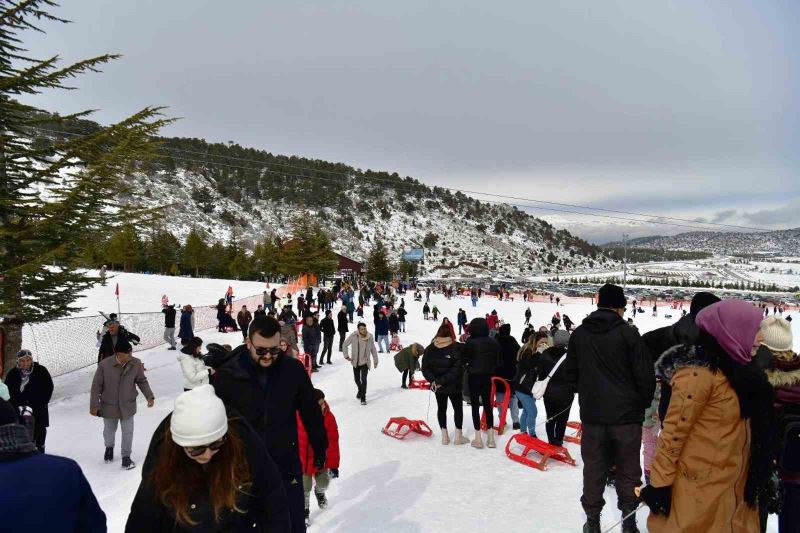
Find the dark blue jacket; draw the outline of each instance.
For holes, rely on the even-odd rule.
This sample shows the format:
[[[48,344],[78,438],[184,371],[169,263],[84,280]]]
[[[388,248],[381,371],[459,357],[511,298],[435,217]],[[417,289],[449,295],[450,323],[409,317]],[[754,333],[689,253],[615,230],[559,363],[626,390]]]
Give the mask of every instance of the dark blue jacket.
[[[35,533],[103,533],[107,531],[106,516],[100,508],[88,482],[77,463],[70,459],[46,454],[34,453],[20,458],[0,458],[0,509],[4,510],[0,526],[0,531]]]
[[[375,325],[375,337],[383,335],[389,336],[389,323],[387,318],[383,317],[376,320]]]
[[[193,333],[191,322],[192,313],[188,311],[182,311],[181,313],[179,331],[178,337],[184,340],[190,340],[194,336]]]

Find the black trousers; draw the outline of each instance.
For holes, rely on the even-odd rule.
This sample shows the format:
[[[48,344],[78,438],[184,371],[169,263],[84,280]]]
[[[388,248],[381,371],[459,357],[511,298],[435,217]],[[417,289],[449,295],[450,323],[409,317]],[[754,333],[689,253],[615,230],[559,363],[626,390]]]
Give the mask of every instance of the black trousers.
[[[409,384],[414,378],[414,371],[411,371],[407,369],[403,371],[402,376],[402,385],[406,387],[407,379]]]
[[[463,421],[463,406],[462,397],[460,392],[454,393],[436,393],[437,407],[437,416],[440,428],[447,429],[447,402],[450,401],[454,411],[455,428],[460,430],[462,429]]]
[[[248,332],[249,324],[243,324],[245,325],[240,325],[242,334],[243,335],[243,339],[246,340],[248,336]]]
[[[642,433],[642,424],[604,425],[583,423],[582,428],[581,454],[583,462],[583,492],[581,503],[587,516],[599,516],[605,503],[603,496],[606,485],[607,474],[612,466],[616,465],[616,487],[619,510],[630,511],[637,507],[638,503],[633,489],[641,484],[640,454]]]
[[[365,400],[367,388],[367,378],[369,369],[367,365],[361,365],[353,368],[354,378],[356,384],[358,388],[358,399]]]
[[[545,396],[544,403],[548,422],[546,422],[546,431],[549,443],[560,446],[563,445],[563,440],[566,429],[566,425],[569,419],[570,409],[572,402],[568,403],[556,402],[548,401]]]
[[[346,332],[340,332],[339,335],[339,351],[342,352],[343,350],[343,344],[345,340],[345,338],[347,334]]]
[[[45,453],[45,444],[47,432],[47,426],[35,422],[34,427],[34,441],[37,448],[41,453]]]
[[[481,425],[481,417],[480,406],[483,405],[487,423],[487,428],[493,428],[493,409],[491,406],[491,374],[469,374],[468,379],[469,386],[470,402],[472,410],[473,425],[475,430],[479,432]]]
[[[324,335],[323,340],[323,348],[322,352],[320,356],[320,363],[323,363],[327,352],[327,362],[331,363],[332,346],[333,344],[334,337],[331,333],[331,335]]]

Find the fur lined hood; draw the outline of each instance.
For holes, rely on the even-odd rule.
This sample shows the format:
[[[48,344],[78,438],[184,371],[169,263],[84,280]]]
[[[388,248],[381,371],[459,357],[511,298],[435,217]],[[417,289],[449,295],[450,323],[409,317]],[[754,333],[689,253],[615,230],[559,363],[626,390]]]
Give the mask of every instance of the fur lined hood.
[[[674,375],[679,369],[689,367],[710,367],[712,366],[709,360],[701,355],[696,346],[687,344],[675,346],[667,350],[660,356],[655,364],[655,377],[667,383],[671,382]]]
[[[767,371],[768,380],[773,387],[778,388],[782,388],[791,387],[795,385],[800,385],[800,369],[789,371],[783,371],[774,369]]]

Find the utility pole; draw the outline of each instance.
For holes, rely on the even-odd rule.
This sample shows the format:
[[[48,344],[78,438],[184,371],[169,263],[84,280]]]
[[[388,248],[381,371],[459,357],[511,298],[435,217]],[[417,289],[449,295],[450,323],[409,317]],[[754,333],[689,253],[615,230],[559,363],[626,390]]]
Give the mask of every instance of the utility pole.
[[[627,287],[627,242],[628,234],[623,234],[624,257],[623,262],[623,287],[626,291]]]

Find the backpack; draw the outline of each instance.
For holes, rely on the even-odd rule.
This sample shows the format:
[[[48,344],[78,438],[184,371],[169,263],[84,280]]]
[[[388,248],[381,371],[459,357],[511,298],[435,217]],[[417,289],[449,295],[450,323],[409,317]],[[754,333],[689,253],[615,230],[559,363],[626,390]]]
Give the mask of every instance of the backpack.
[[[781,471],[789,474],[800,475],[800,406],[793,405],[784,407],[779,411],[777,422],[779,443],[777,455],[778,465]]]

